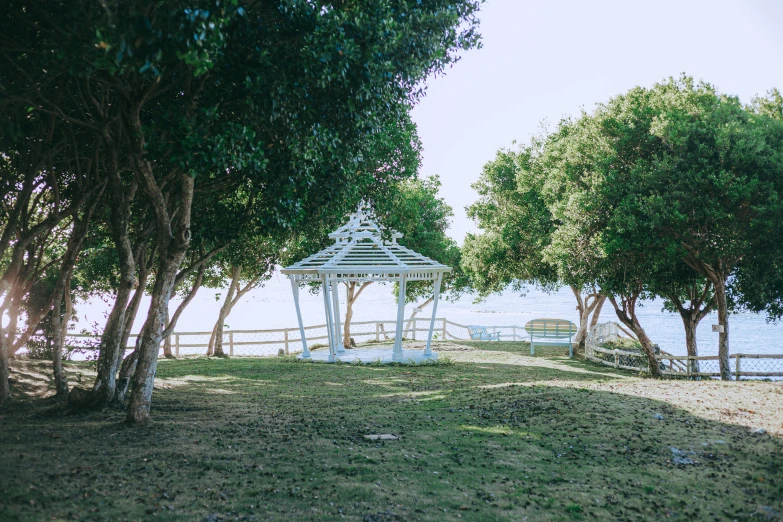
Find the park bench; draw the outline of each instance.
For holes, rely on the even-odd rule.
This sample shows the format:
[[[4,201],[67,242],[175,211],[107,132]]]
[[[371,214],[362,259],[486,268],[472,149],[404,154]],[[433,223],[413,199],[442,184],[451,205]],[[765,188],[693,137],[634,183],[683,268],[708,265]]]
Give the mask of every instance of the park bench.
[[[577,332],[577,328],[575,324],[569,321],[560,319],[543,318],[529,321],[524,327],[526,331],[530,336],[530,351],[531,355],[535,354],[534,350],[536,344],[543,346],[569,346],[569,357],[573,357],[573,350],[572,341],[573,335]],[[540,340],[536,343],[536,339]]]
[[[486,327],[482,326],[468,326],[468,330],[470,335],[471,340],[493,341],[491,340],[499,341],[500,332],[489,333]]]

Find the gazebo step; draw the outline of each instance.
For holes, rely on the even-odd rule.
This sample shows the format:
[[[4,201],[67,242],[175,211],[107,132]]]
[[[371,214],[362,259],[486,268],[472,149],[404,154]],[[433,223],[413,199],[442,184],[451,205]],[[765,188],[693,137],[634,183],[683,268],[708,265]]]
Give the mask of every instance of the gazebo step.
[[[397,363],[406,364],[417,364],[437,361],[438,355],[434,352],[426,356],[423,350],[403,350],[402,355],[402,360],[398,361],[393,360],[393,352],[391,347],[388,348],[363,348],[347,350],[343,353],[336,356],[336,361],[329,361],[329,352],[326,350],[318,350],[311,352],[309,360],[321,362],[335,362],[368,364],[381,362],[383,364]],[[304,359],[300,354],[297,358]]]

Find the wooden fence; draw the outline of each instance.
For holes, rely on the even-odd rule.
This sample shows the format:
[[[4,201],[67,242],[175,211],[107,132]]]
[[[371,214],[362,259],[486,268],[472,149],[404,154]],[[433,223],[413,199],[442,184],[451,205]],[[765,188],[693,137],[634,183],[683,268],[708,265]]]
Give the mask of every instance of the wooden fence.
[[[298,327],[278,329],[260,330],[225,330],[223,336],[223,348],[226,353],[233,356],[254,356],[275,355],[282,349],[285,355],[302,351],[301,335]],[[393,342],[396,323],[392,320],[376,320],[351,322],[351,336],[357,343],[380,342]],[[172,351],[175,356],[186,355],[201,355],[206,354],[212,332],[183,332],[174,332],[170,337]],[[470,340],[468,326],[459,324],[444,318],[436,318],[434,329],[434,340]],[[426,340],[430,324],[430,318],[416,318],[406,320],[403,334],[406,340]],[[99,343],[99,336],[87,334],[68,334],[66,342],[70,348],[88,351],[96,348]],[[305,326],[305,335],[309,347],[326,344],[328,337],[325,324]],[[499,333],[502,340],[525,340],[525,330],[518,326],[487,326],[488,330]],[[136,342],[136,334],[130,336],[126,350],[132,350]]]

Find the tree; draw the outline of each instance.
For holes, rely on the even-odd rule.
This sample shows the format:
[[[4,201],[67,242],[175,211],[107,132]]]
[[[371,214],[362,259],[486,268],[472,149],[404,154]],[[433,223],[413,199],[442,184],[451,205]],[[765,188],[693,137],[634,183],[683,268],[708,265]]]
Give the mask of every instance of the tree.
[[[207,355],[222,357],[226,356],[223,349],[223,329],[227,318],[235,306],[243,296],[270,278],[277,264],[277,259],[282,248],[278,243],[261,238],[244,238],[236,242],[222,255],[218,258],[215,269],[217,273],[216,280],[222,282],[226,280],[230,281],[229,287],[220,310],[209,341]]]
[[[735,296],[739,306],[753,312],[766,313],[768,320],[774,322],[783,317],[783,228],[775,226],[767,229],[758,239],[753,248],[740,262],[730,284],[730,293]],[[775,120],[767,123],[772,127],[779,128],[779,122],[783,122],[783,96],[778,89],[772,89],[763,97],[755,97],[749,109],[760,117]],[[773,219],[768,214],[767,219]]]
[[[122,300],[129,299],[133,275],[126,222],[134,221],[133,193],[144,195],[145,205],[137,205],[153,225],[151,234],[156,252],[150,306],[141,337],[128,412],[129,422],[143,422],[148,419],[159,346],[166,330],[166,309],[191,242],[193,200],[200,191],[210,191],[215,198],[244,189],[253,208],[256,199],[265,203],[256,221],[296,228],[309,209],[332,205],[339,210],[357,204],[366,186],[385,174],[363,169],[362,150],[369,136],[383,132],[389,122],[400,121],[423,92],[422,80],[456,62],[460,52],[478,45],[476,13],[480,2],[472,0],[401,1],[391,4],[366,1],[335,5],[287,0],[273,6],[265,3],[209,0],[165,2],[51,2],[44,7],[29,0],[11,0],[1,21],[6,59],[14,66],[34,71],[35,76],[20,75],[26,102],[35,110],[82,128],[99,139],[104,168],[113,183],[109,193],[122,194],[114,241],[120,253]],[[100,366],[113,376],[121,334],[111,333],[102,345]],[[52,78],[61,82],[55,98],[42,88]],[[125,313],[118,310],[111,332],[121,332]]]
[[[463,249],[463,267],[470,275],[471,285],[482,296],[501,291],[510,286],[518,290],[528,284],[536,285],[548,292],[567,284],[574,293],[580,318],[580,325],[573,343],[582,348],[589,327],[597,322],[605,297],[593,283],[592,275],[576,269],[572,266],[560,271],[556,261],[548,252],[559,222],[553,214],[552,200],[557,198],[549,194],[547,189],[550,157],[546,153],[550,141],[557,139],[557,134],[543,137],[534,137],[530,143],[515,150],[499,150],[494,160],[485,165],[479,180],[474,186],[481,198],[468,208],[468,214],[484,232],[479,235],[468,234]]]
[[[729,328],[728,315],[731,305],[729,280],[747,256],[764,256],[766,239],[776,235],[783,210],[780,195],[783,190],[783,162],[780,154],[783,132],[780,121],[746,109],[737,98],[718,93],[714,87],[684,77],[659,84],[640,96],[645,99],[644,109],[655,117],[638,118],[633,122],[638,132],[646,133],[649,149],[654,151],[636,185],[625,186],[623,211],[630,222],[639,224],[638,237],[646,238],[648,247],[655,247],[667,257],[676,256],[711,284],[720,323],[724,329],[719,335],[719,354],[722,379],[729,379]]]

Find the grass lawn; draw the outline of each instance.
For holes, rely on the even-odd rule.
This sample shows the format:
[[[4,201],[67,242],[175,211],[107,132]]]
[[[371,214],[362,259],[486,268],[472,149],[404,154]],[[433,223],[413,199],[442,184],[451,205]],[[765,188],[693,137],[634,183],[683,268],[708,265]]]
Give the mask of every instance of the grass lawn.
[[[0,520],[334,520],[381,521],[426,520],[520,521],[595,520],[783,520],[783,442],[782,425],[783,384],[650,381],[604,367],[559,357],[528,357],[526,343],[471,343],[442,350],[440,364],[421,366],[359,366],[293,362],[290,358],[161,360],[150,426],[126,428],[121,411],[86,413],[64,412],[45,399],[21,398],[0,412]],[[18,362],[14,377],[29,395],[44,381],[44,363]],[[70,363],[71,380],[89,381],[89,366]],[[379,441],[364,437],[375,434],[394,434],[399,440]],[[755,425],[767,426],[765,434],[750,433]]]

